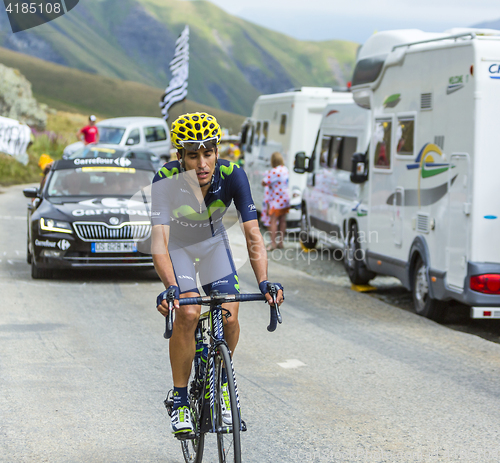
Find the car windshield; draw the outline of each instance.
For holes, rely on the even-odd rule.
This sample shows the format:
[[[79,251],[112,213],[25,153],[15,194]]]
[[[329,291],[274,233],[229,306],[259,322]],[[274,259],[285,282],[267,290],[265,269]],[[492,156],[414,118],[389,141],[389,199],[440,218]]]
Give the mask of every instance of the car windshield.
[[[132,196],[143,188],[151,184],[155,172],[144,170],[140,170],[133,168],[109,167],[98,167],[90,166],[72,169],[57,170],[53,172],[46,190],[48,197],[80,196],[112,195],[110,196]]]
[[[99,134],[99,142],[107,144],[120,144],[126,129],[118,127],[108,127],[98,126]]]
[[[86,158],[113,158],[122,157],[124,153],[123,150],[104,148],[98,146],[92,145],[87,145],[77,150],[69,156],[66,159]]]

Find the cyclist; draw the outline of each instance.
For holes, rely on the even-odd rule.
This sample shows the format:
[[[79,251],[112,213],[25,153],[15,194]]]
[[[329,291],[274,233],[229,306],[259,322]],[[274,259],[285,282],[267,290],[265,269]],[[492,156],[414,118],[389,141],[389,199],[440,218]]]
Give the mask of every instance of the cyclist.
[[[166,289],[175,291],[175,318],[173,332],[169,346],[169,351],[174,387],[174,404],[171,419],[172,432],[178,437],[193,432],[187,389],[191,367],[195,354],[195,331],[201,311],[201,306],[179,306],[178,298],[199,296],[196,280],[197,274],[205,294],[215,289],[222,293],[234,294],[239,292],[239,282],[222,219],[230,204],[234,201],[244,232],[251,264],[261,291],[269,302],[273,301],[268,292],[267,269],[267,257],[246,173],[236,164],[218,158],[218,148],[221,138],[221,130],[216,118],[206,113],[191,113],[180,116],[171,126],[171,141],[177,149],[177,160],[166,163],[158,172],[153,180],[151,217],[152,225],[152,251],[155,268]],[[230,351],[234,352],[239,338],[238,303],[229,303],[224,305],[231,315],[225,319],[224,334]],[[220,400],[224,421],[231,424],[231,414],[226,380]],[[164,317],[169,313],[165,290],[157,297],[157,309]],[[280,289],[278,293],[278,304],[283,302],[282,285],[276,284]]]

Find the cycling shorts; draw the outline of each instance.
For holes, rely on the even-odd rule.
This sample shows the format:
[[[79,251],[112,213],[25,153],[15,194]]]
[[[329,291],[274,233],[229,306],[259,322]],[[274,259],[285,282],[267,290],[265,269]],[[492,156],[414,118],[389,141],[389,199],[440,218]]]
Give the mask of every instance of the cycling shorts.
[[[238,277],[227,238],[223,234],[211,238],[200,243],[189,245],[175,241],[169,243],[169,252],[180,293],[195,292],[199,294],[198,282],[207,296],[213,290],[217,290],[221,293],[234,294],[240,293]]]

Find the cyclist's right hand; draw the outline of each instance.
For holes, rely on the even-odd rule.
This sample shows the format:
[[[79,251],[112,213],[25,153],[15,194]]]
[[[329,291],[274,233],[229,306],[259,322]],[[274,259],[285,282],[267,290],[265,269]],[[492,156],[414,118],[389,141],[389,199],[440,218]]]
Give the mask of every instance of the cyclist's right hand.
[[[168,289],[159,294],[157,298],[157,309],[162,315],[166,317],[169,313],[169,302],[172,303],[174,308],[177,309],[179,308],[179,298],[180,294],[179,287],[175,285],[171,285]]]
[[[265,296],[268,303],[272,304],[273,300],[269,292],[271,285],[275,287],[278,291],[276,296],[278,305],[279,307],[283,303],[284,299],[284,290],[283,286],[279,283],[270,283],[267,279],[259,283],[259,288],[262,294]]]

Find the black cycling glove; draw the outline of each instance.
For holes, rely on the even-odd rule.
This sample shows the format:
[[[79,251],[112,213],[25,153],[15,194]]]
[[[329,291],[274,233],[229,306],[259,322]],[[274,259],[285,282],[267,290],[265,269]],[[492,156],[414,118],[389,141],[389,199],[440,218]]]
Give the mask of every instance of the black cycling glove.
[[[180,294],[179,287],[174,285],[170,285],[168,289],[160,293],[157,298],[157,307],[160,306],[162,301],[165,300],[170,300],[172,303],[176,298],[178,301]]]
[[[285,300],[284,291],[284,290],[283,286],[279,283],[271,283],[267,280],[265,280],[260,283],[259,284],[259,288],[262,294],[264,295],[269,292],[269,285],[274,284],[274,285],[278,291],[281,289],[283,293],[283,301]]]

